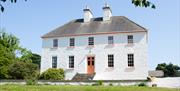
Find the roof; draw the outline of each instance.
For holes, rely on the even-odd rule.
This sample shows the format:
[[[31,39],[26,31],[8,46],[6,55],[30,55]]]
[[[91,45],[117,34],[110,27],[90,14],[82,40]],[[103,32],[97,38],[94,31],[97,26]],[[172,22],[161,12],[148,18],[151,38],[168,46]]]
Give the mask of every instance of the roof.
[[[164,72],[161,70],[154,70],[152,71],[148,71],[149,76],[154,77],[163,77],[164,76]]]
[[[110,20],[108,21],[103,21],[103,19],[102,17],[94,18],[91,19],[90,22],[85,23],[84,24],[83,19],[77,19],[73,20],[66,24],[57,28],[54,30],[42,36],[42,38],[60,37],[71,36],[77,35],[92,34],[110,33],[129,32],[145,32],[148,30],[134,22],[123,16],[112,16]]]

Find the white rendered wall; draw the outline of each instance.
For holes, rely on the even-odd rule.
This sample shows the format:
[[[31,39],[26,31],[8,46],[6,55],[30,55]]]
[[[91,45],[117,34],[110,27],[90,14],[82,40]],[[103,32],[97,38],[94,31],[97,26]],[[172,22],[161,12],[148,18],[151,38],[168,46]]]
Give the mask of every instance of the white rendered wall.
[[[96,76],[95,74],[94,80],[144,80],[146,79],[148,75],[147,56],[147,37],[146,32],[141,32],[137,33],[126,33],[116,34],[96,35],[92,35],[91,37],[94,37],[94,41],[95,45],[93,48],[89,48],[88,45],[88,37],[90,37],[91,36],[83,36],[65,37],[61,37],[56,39],[60,40],[58,42],[59,44],[57,49],[52,48],[52,40],[56,38],[53,38],[47,38],[43,39],[42,50],[41,71],[42,72],[52,67],[52,59],[51,61],[52,56],[56,56],[58,57],[57,66],[58,68],[62,68],[65,70],[66,74],[66,80],[71,80],[73,76],[77,73],[87,73],[87,55],[95,55],[95,70]],[[127,54],[128,54],[133,52],[134,56],[134,67],[128,67]],[[108,59],[107,55],[110,54],[114,54],[114,67],[112,68],[108,68]],[[68,68],[69,56],[70,56],[73,55],[75,59],[74,61],[75,65],[74,64],[74,69],[70,69]],[[128,34],[133,35],[135,44],[130,44],[132,45],[127,44],[127,35],[130,35]],[[75,38],[75,47],[70,49],[69,44],[69,38]],[[108,45],[108,36],[114,36],[114,46],[110,45]]]
[[[110,20],[110,19],[112,15],[112,13],[110,9],[102,9],[104,10],[103,21]]]

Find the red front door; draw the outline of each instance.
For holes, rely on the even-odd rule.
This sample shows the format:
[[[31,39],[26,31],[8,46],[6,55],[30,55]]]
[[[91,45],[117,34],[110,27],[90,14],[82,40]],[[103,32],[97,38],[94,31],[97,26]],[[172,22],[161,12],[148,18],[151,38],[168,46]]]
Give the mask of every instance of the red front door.
[[[94,63],[95,57],[91,56],[89,57],[87,57],[87,74],[94,74],[94,69],[95,69],[94,65],[95,61]]]

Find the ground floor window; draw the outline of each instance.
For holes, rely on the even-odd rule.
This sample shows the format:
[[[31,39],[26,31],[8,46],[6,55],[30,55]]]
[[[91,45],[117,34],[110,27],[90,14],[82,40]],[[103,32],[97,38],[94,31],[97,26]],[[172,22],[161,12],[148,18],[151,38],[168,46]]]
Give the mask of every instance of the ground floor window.
[[[52,59],[52,68],[57,68],[57,56],[53,56]]]
[[[134,65],[134,54],[128,54],[128,67],[133,67]]]
[[[108,67],[114,67],[114,55],[113,54],[109,54],[108,57]]]
[[[74,56],[69,56],[69,68],[74,68]]]

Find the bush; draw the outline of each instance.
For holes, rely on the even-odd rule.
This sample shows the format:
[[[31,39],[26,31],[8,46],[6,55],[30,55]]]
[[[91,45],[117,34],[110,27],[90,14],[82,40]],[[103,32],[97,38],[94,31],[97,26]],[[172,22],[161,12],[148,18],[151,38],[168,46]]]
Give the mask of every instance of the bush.
[[[51,80],[64,80],[65,74],[64,75],[64,70],[60,68],[60,69],[51,68],[47,70],[41,74],[40,79]]]
[[[28,63],[24,62],[18,61],[16,62],[14,62],[9,68],[9,73],[12,78],[17,79],[36,79],[38,77],[39,73],[38,69],[38,65],[32,63],[26,62]]]
[[[109,86],[113,86],[113,84],[111,83],[109,83]]]
[[[144,87],[148,86],[144,83],[141,83],[137,85],[140,87]]]
[[[37,80],[35,79],[27,79],[26,81],[26,85],[36,85],[37,84]]]
[[[99,86],[103,85],[103,81],[101,80],[99,80],[95,83],[91,85],[94,86]]]

